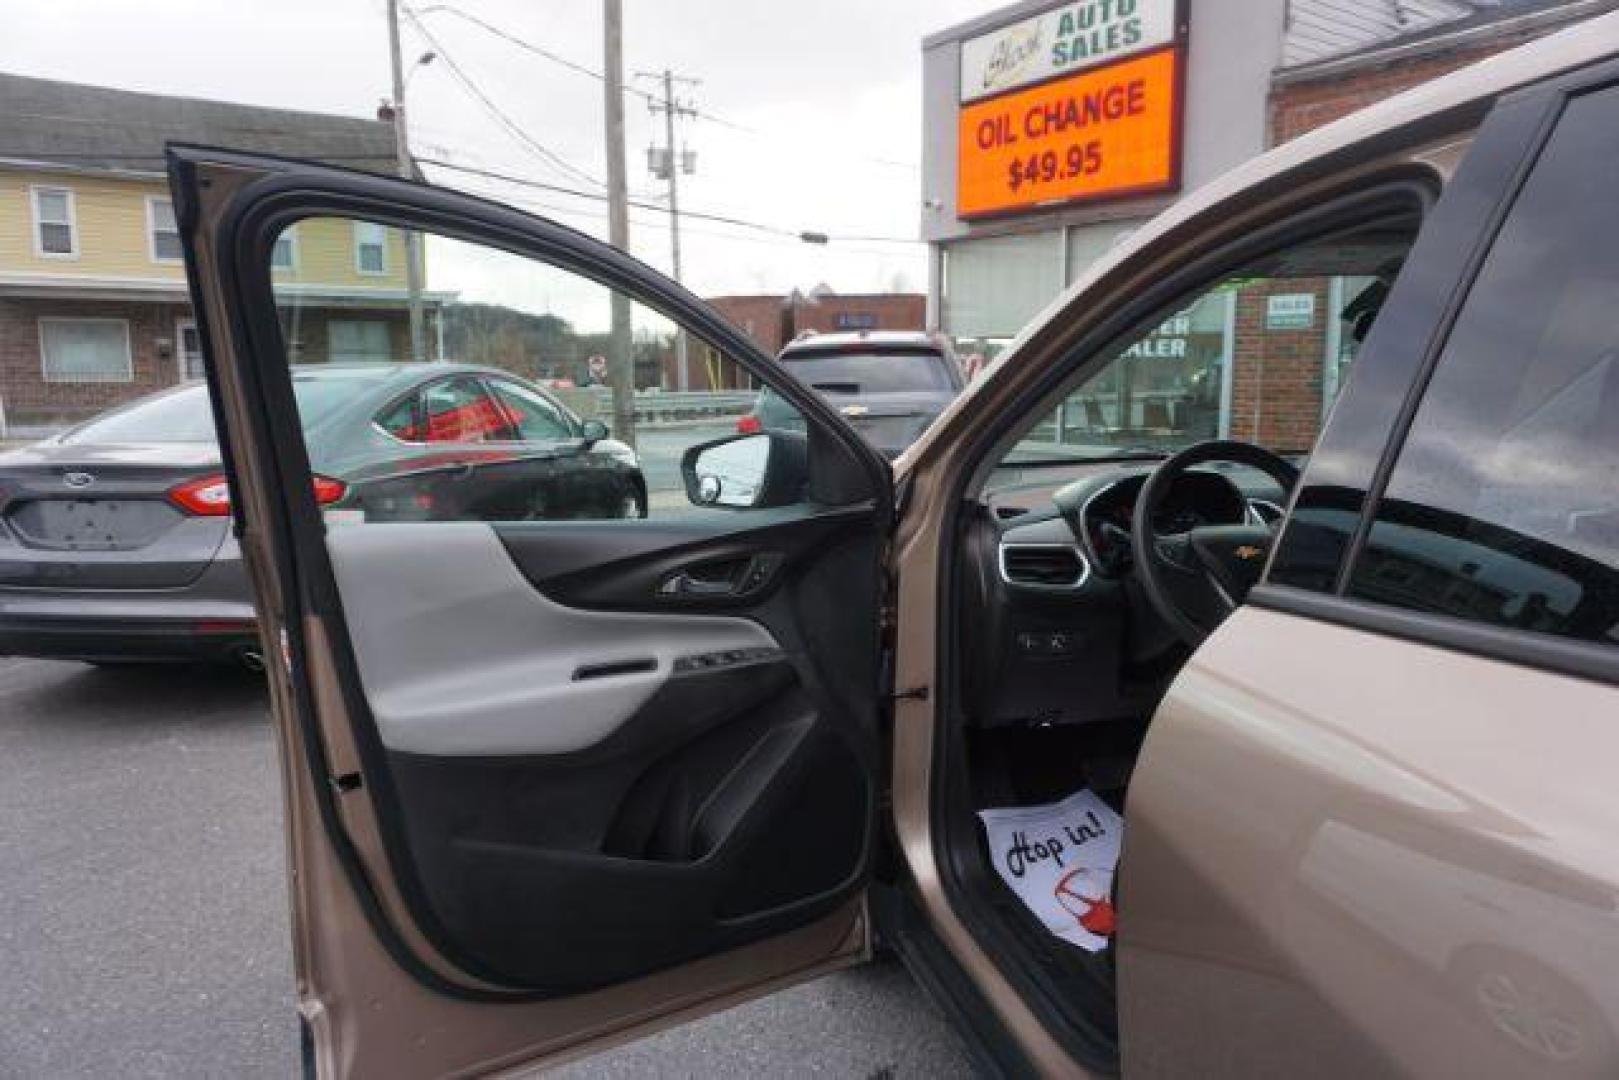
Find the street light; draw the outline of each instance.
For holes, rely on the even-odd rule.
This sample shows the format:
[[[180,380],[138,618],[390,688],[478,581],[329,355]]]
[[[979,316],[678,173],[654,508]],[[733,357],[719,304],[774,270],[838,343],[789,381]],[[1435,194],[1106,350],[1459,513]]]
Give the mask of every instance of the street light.
[[[417,71],[421,68],[428,66],[436,60],[438,55],[435,51],[429,50],[421,54],[415,61],[406,75],[403,82],[402,91],[408,91],[410,83]],[[403,105],[402,101],[397,104]]]

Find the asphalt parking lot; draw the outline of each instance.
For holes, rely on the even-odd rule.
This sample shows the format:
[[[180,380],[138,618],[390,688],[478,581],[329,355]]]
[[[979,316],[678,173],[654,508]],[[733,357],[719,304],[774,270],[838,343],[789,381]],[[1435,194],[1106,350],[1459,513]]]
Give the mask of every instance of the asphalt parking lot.
[[[0,1076],[296,1076],[298,1065],[273,748],[262,687],[250,676],[230,670],[165,669],[105,671],[78,664],[0,658],[0,957]],[[573,1065],[567,1076],[961,1076],[969,1072],[957,1038],[897,965],[885,964],[836,975]]]

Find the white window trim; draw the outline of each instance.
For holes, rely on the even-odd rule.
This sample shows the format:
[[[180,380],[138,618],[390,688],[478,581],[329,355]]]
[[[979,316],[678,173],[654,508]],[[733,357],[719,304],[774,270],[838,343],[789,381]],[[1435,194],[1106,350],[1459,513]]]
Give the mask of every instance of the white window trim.
[[[199,350],[200,348],[200,332],[195,318],[190,316],[176,318],[174,345],[173,353],[176,367],[176,384],[183,384],[188,381],[186,366],[186,357],[184,343],[184,330],[189,328],[198,333]]]
[[[146,223],[149,257],[152,262],[161,265],[175,266],[183,264],[183,257],[167,258],[159,256],[156,245],[156,224],[155,207],[159,202],[169,203],[173,212],[171,197],[156,195],[148,195],[145,200],[146,208]],[[179,236],[178,220],[176,214],[176,236]]]
[[[30,185],[30,200],[33,218],[32,241],[35,256],[42,259],[75,260],[81,255],[80,235],[76,212],[76,193],[72,188],[59,185]],[[66,197],[68,222],[71,240],[71,250],[65,253],[45,251],[42,244],[41,227],[45,223],[42,219],[40,205],[40,194],[62,192]],[[55,221],[50,224],[61,224]]]
[[[288,240],[291,259],[287,266],[276,266],[273,261],[273,245],[271,267],[272,273],[296,273],[299,267],[300,257],[298,234],[296,225],[290,225],[285,228],[280,237]]]
[[[352,224],[353,250],[353,263],[357,274],[369,277],[384,277],[389,274],[388,263],[387,228],[379,224],[355,220]],[[360,254],[362,246],[362,228],[375,228],[381,230],[381,240],[382,268],[378,270],[368,270],[363,266]]]
[[[128,383],[133,381],[134,372],[130,323],[127,319],[96,317],[56,317],[45,316],[37,318],[39,349],[39,358],[42,380],[47,383],[59,385],[90,385]],[[123,378],[87,379],[53,377],[47,364],[47,349],[45,337],[46,325],[54,323],[111,323],[120,325],[123,331],[125,369]]]

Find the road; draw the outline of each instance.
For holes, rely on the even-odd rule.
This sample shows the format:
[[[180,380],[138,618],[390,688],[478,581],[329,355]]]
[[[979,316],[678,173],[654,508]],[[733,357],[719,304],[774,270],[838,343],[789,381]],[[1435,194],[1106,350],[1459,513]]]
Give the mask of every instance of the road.
[[[237,671],[161,670],[102,671],[77,664],[0,659],[0,958],[0,1076],[188,1076],[291,1077],[298,1072],[277,789],[263,685]],[[835,975],[570,1066],[567,1077],[800,1075],[953,1077],[969,1072],[956,1037],[899,967],[889,964]]]

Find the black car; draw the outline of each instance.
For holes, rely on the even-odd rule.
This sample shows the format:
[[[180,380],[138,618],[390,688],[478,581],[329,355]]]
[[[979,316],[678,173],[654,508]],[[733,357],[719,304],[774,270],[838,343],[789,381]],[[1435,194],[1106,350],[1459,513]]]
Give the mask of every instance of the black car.
[[[101,662],[229,658],[258,663],[254,613],[237,546],[230,535],[231,494],[224,478],[206,385],[194,383],[137,400],[35,445],[0,455],[0,654],[77,658]],[[298,366],[292,378],[318,499],[332,526],[354,521],[602,519],[646,516],[646,484],[633,449],[611,439],[600,421],[581,420],[547,392],[502,371],[449,363]]]

